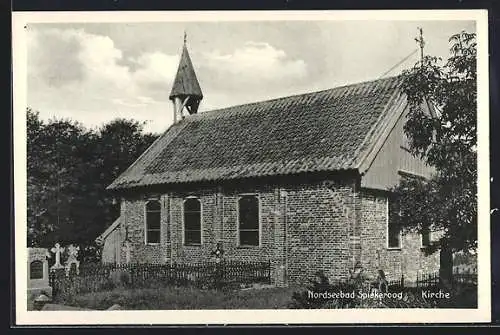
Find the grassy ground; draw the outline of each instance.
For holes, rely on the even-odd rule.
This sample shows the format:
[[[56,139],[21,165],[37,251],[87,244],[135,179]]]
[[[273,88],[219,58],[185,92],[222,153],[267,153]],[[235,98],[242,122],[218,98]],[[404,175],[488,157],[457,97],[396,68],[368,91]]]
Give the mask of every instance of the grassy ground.
[[[115,304],[119,304],[124,310],[182,310],[203,309],[207,310],[214,309],[285,309],[290,308],[293,292],[305,292],[305,287],[293,286],[285,288],[270,287],[257,289],[235,290],[203,290],[192,287],[167,287],[132,289],[118,288],[108,291],[93,293],[79,294],[63,299],[55,299],[54,303],[97,310],[105,310]],[[378,304],[371,306],[369,300],[353,308],[477,308],[477,287],[470,287],[452,291],[450,299],[439,299],[435,301],[421,299],[421,289],[404,289],[410,299],[403,302],[389,299],[386,305]],[[324,306],[312,308],[340,308]],[[308,308],[302,305],[295,308]]]
[[[278,288],[269,288],[227,291],[203,290],[186,287],[166,287],[166,288],[128,289],[118,288],[110,291],[77,295],[65,301],[56,301],[59,303],[91,309],[104,310],[115,304],[120,304],[124,310],[154,310],[209,309],[286,309],[291,300],[292,294],[298,287]]]

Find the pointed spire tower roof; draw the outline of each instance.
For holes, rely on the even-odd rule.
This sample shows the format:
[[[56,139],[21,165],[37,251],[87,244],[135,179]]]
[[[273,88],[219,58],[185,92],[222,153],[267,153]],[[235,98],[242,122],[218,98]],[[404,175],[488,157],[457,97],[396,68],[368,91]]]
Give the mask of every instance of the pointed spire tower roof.
[[[203,95],[198,81],[186,46],[186,35],[184,38],[184,43],[181,56],[179,65],[169,98],[172,101],[175,97],[179,97],[183,98],[186,97],[191,96],[200,100],[203,98]]]

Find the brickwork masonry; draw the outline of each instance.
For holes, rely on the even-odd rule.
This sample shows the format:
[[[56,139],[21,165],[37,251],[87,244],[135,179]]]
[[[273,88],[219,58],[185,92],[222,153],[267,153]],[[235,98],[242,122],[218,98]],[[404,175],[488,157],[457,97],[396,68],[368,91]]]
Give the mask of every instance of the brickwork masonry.
[[[321,269],[331,279],[344,279],[356,261],[360,260],[369,274],[375,274],[379,267],[383,269],[391,280],[404,273],[410,278],[420,270],[434,270],[440,264],[437,256],[426,257],[420,247],[420,236],[404,236],[401,250],[388,250],[386,246],[386,196],[358,189],[356,179],[340,179],[291,184],[242,184],[237,187],[205,187],[184,192],[172,191],[154,197],[161,202],[161,240],[159,244],[149,245],[145,243],[145,204],[151,197],[147,195],[124,199],[122,205],[122,237],[127,224],[128,235],[132,243],[131,261],[136,262],[161,263],[172,262],[199,262],[212,259],[217,242],[222,242],[225,258],[234,260],[271,261],[272,269],[272,283],[280,286],[295,282],[305,282]],[[244,247],[238,246],[238,200],[241,195],[251,193],[259,198],[260,224],[260,246]],[[183,202],[187,196],[195,196],[201,201],[202,219],[202,244],[195,246],[183,245]],[[120,259],[124,261],[123,251]]]
[[[381,192],[371,191],[365,189],[361,191],[361,215],[362,219],[361,228],[361,261],[366,272],[371,275],[376,276],[377,269],[382,269],[386,275],[388,280],[398,280],[403,273],[406,280],[410,282],[415,281],[418,273],[431,273],[439,270],[439,252],[429,256],[425,255],[424,251],[421,247],[421,239],[420,234],[414,233],[401,234],[401,248],[388,248],[387,241],[388,209],[387,196]]]

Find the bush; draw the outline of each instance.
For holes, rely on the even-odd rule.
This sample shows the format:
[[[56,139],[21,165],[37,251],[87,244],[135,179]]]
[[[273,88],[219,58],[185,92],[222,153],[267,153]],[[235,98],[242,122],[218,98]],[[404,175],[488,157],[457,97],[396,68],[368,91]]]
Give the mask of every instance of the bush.
[[[360,284],[354,281],[340,282],[335,284],[331,284],[323,271],[317,271],[315,279],[309,280],[309,284],[303,292],[294,292],[292,296],[292,301],[289,307],[295,309],[335,308],[353,308],[358,303],[356,298],[360,285]],[[348,295],[338,298],[332,298],[328,296],[328,293],[349,293]]]
[[[477,285],[456,285],[452,288],[439,285],[424,288],[393,286],[388,287],[387,293],[392,293],[393,296],[381,295],[379,291],[373,287],[369,279],[361,277],[355,278],[350,278],[344,282],[330,283],[328,279],[323,272],[317,272],[315,280],[311,280],[305,291],[295,292],[292,295],[292,301],[288,307],[298,309],[365,308],[477,308]],[[429,298],[422,294],[424,290],[431,292],[437,292],[441,290],[449,293],[449,298],[441,298],[437,297]],[[332,293],[340,294],[340,292],[347,293],[355,292],[343,297],[333,297]],[[331,293],[329,297],[326,293]]]
[[[131,283],[131,276],[129,272],[125,269],[116,269],[111,272],[109,277],[110,281],[114,284],[114,287],[121,287],[126,286]],[[104,287],[103,289],[109,289],[108,287]]]
[[[92,263],[99,263],[101,262],[102,254],[102,249],[94,243],[89,245],[80,246],[80,251],[78,257],[81,263],[85,264]]]

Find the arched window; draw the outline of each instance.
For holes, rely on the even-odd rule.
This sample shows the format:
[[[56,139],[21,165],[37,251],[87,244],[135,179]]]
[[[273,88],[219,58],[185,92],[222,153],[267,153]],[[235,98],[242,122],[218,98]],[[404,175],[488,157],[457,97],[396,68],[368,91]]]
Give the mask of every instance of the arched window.
[[[238,202],[239,216],[239,246],[259,246],[259,201],[256,195],[245,195],[240,198]]]
[[[184,203],[184,245],[197,245],[201,244],[201,204],[198,198],[187,198]]]
[[[160,202],[156,200],[146,202],[146,236],[145,238],[146,244],[153,244],[160,243],[161,219],[161,207]]]

